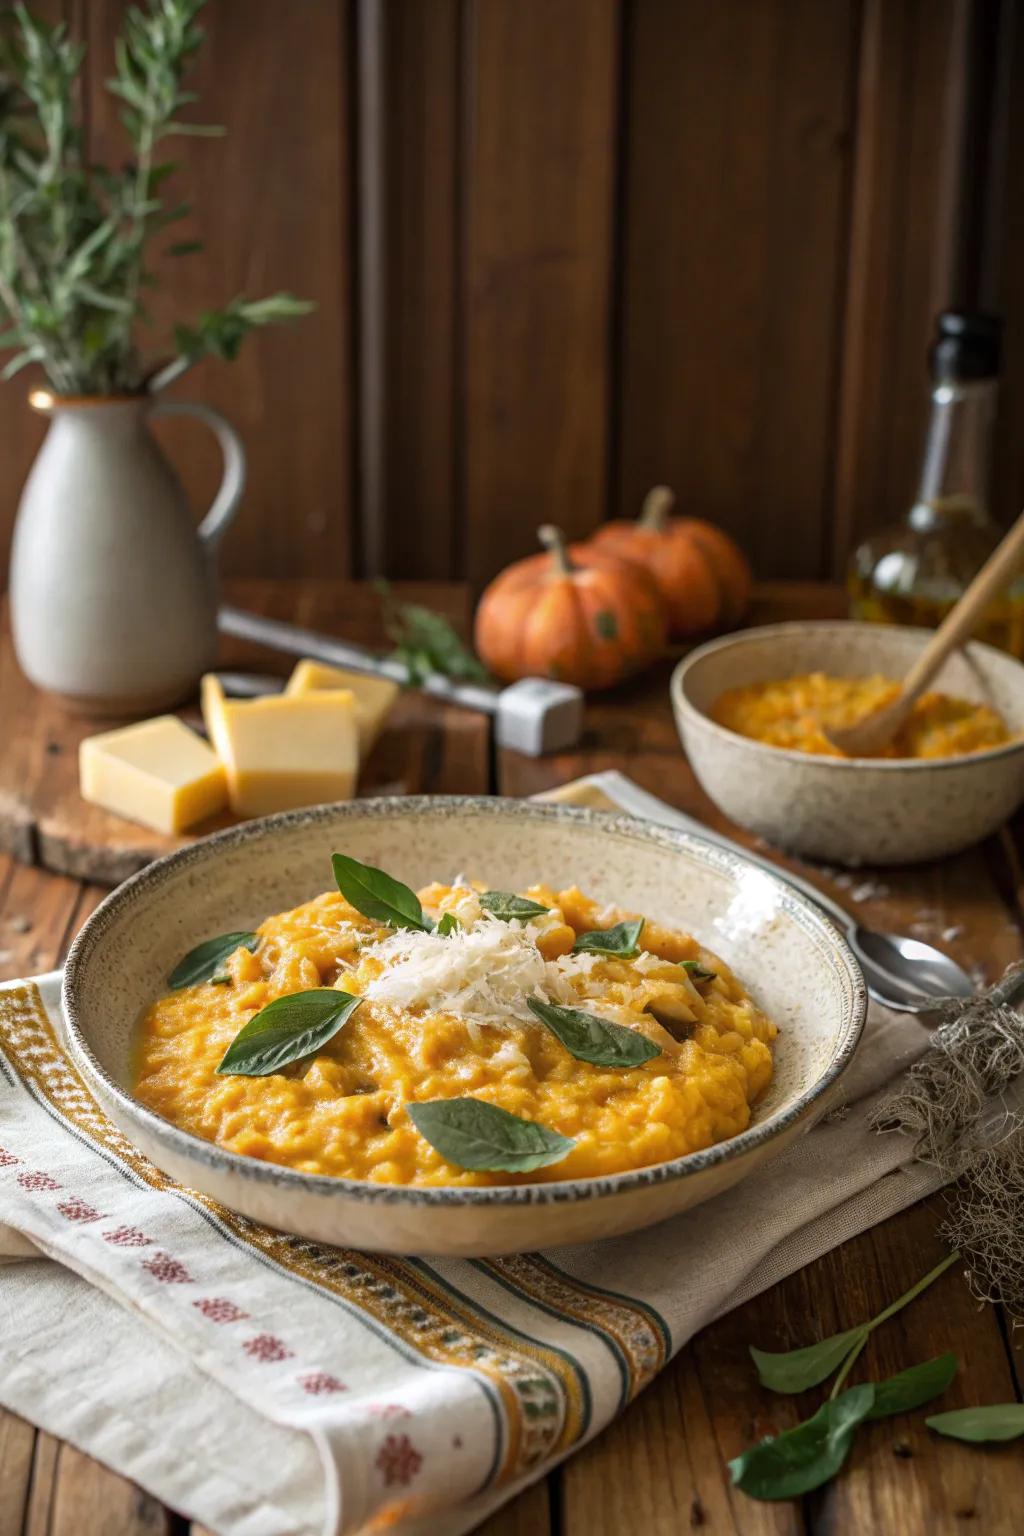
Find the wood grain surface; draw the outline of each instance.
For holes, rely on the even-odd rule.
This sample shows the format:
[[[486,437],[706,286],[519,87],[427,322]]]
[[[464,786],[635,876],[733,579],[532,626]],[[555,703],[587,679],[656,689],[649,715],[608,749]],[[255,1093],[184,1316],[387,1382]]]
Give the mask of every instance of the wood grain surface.
[[[682,511],[717,521],[741,538],[758,572],[808,577],[824,570],[830,504],[832,414],[840,359],[836,316],[845,274],[845,210],[854,117],[849,68],[857,37],[855,4],[821,0],[718,0],[717,4],[647,0],[630,11],[628,215],[624,223],[620,476],[617,498],[621,516],[634,517],[649,486],[666,482],[679,490]]]
[[[938,1260],[942,1198],[938,1195],[831,1252],[700,1333],[603,1435],[484,1524],[485,1536],[619,1536],[635,1530],[658,1536],[701,1530],[715,1536],[939,1536],[962,1530],[1016,1536],[1024,1490],[1020,1446],[980,1449],[932,1437],[919,1413],[866,1426],[840,1479],[804,1500],[758,1504],[731,1489],[725,1462],[758,1437],[797,1421],[821,1395],[785,1399],[758,1388],[747,1350],[751,1342],[768,1349],[787,1349],[874,1315]],[[493,762],[483,719],[422,701],[393,719],[373,757],[367,790],[533,793],[597,768],[618,767],[671,803],[744,839],[713,810],[681,757],[665,694],[665,676],[654,673],[642,689],[622,690],[588,706],[586,736],[578,752],[540,761],[501,751]],[[999,838],[942,864],[854,877],[794,863],[864,920],[940,943],[987,980],[1024,952],[1019,909],[1022,820]],[[0,1536],[210,1536],[88,1458],[10,1414],[0,1413]],[[883,1375],[951,1349],[961,1365],[943,1406],[1011,1400],[1021,1395],[1021,1344],[997,1309],[978,1307],[955,1269],[873,1337],[858,1369],[860,1380]],[[53,967],[104,891],[0,857],[0,976],[13,977]],[[270,612],[370,640],[369,624],[357,634],[346,620],[363,603],[357,588],[260,584],[235,595]],[[842,596],[829,588],[777,586],[760,590],[755,618],[828,617],[841,610]]]
[[[317,302],[315,316],[247,339],[238,362],[203,361],[173,391],[220,407],[242,431],[251,459],[250,489],[222,553],[227,574],[487,579],[503,562],[532,551],[537,523],[551,519],[586,534],[609,515],[633,514],[650,483],[671,479],[686,511],[719,519],[743,541],[761,577],[837,575],[862,531],[902,512],[914,490],[928,398],[926,352],[934,311],[950,304],[995,306],[1008,317],[994,505],[1006,520],[1024,495],[1024,197],[1019,169],[1024,133],[1024,0],[300,0],[210,0],[191,116],[225,125],[224,140],[170,139],[166,150],[183,165],[175,193],[195,206],[179,235],[203,234],[208,254],[156,262],[166,287],[150,295],[156,328],[241,293],[289,289]],[[50,19],[65,15],[90,48],[82,95],[91,151],[121,162],[128,151],[102,84],[126,0],[34,0]],[[0,584],[18,496],[45,427],[25,406],[32,370],[0,386]],[[198,422],[159,426],[199,517],[218,479],[217,447]]]

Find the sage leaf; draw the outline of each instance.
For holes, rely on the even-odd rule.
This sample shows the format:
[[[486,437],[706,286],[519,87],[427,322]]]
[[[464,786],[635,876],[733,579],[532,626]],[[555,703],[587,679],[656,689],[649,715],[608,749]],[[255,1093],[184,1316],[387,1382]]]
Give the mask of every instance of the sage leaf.
[[[868,1383],[856,1386],[825,1402],[811,1418],[773,1438],[766,1439],[728,1463],[733,1483],[750,1496],[762,1500],[777,1500],[798,1497],[820,1486],[838,1473],[846,1459],[857,1427],[869,1414],[874,1403],[875,1387]]]
[[[636,1066],[660,1054],[660,1047],[640,1032],[614,1023],[579,1009],[550,1004],[532,997],[527,999],[528,1006],[533,1014],[552,1031],[563,1045],[576,1059],[600,1066],[625,1067]]]
[[[561,1160],[575,1145],[574,1141],[540,1124],[523,1119],[487,1102],[470,1097],[462,1097],[407,1104],[409,1116],[419,1133],[449,1162],[466,1170],[485,1171],[529,1172]]]
[[[942,1435],[970,1443],[1005,1442],[1024,1436],[1024,1404],[1015,1402],[992,1404],[969,1407],[932,1416],[924,1420],[927,1426]]]
[[[875,1383],[875,1401],[866,1418],[874,1420],[914,1410],[938,1395],[948,1387],[956,1373],[958,1364],[955,1356],[948,1352],[921,1364],[909,1368],[883,1381]]]
[[[749,1352],[756,1367],[760,1384],[778,1393],[797,1394],[821,1383],[837,1369],[851,1351],[867,1337],[868,1329],[866,1325],[861,1325],[808,1346],[782,1353],[764,1352],[750,1345]]]
[[[638,941],[646,920],[640,919],[620,922],[604,930],[589,931],[579,935],[573,946],[573,952],[586,952],[628,959],[638,953]]]
[[[450,912],[445,912],[437,924],[436,933],[441,936],[449,936],[462,927],[461,923],[457,916]]]
[[[716,980],[717,973],[706,968],[697,960],[683,960],[680,964],[694,982]]]
[[[451,623],[441,615],[420,605],[397,602],[387,581],[379,580],[375,584],[381,598],[386,632],[395,647],[392,657],[407,666],[409,684],[428,682],[433,675],[444,675],[456,680],[489,683],[491,679],[486,669],[476,656],[461,640]]]
[[[252,952],[258,947],[259,937],[255,932],[241,931],[224,934],[204,941],[188,952],[168,976],[168,986],[174,990],[208,981],[222,982],[228,980],[223,968],[224,963],[238,948],[243,947]]]
[[[335,1035],[362,1002],[362,998],[331,988],[322,988],[286,995],[276,999],[257,1013],[237,1034],[216,1069],[217,1074],[259,1077],[273,1074],[285,1066],[317,1051]]]
[[[526,921],[533,917],[545,915],[550,909],[534,901],[509,892],[488,891],[479,896],[480,906],[486,911],[503,921]]]
[[[332,856],[333,873],[340,892],[350,904],[363,915],[391,927],[431,932],[433,925],[423,912],[419,899],[411,889],[379,869],[362,863],[344,854],[336,853]]]

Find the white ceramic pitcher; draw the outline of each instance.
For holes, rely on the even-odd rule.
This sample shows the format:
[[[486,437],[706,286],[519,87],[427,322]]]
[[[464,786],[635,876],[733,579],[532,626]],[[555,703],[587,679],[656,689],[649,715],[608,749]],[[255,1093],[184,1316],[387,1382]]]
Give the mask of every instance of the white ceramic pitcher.
[[[245,455],[239,436],[217,412],[199,404],[157,401],[150,397],[62,398],[40,389],[29,402],[52,421],[22,494],[13,541],[10,588],[15,647],[22,668],[35,685],[62,696],[69,706],[96,714],[125,715],[158,710],[183,700],[215,657],[217,593],[213,559],[217,544],[235,515],[245,483]],[[148,429],[151,417],[189,414],[206,422],[218,436],[224,463],[222,483],[206,517],[196,530],[179,480]]]

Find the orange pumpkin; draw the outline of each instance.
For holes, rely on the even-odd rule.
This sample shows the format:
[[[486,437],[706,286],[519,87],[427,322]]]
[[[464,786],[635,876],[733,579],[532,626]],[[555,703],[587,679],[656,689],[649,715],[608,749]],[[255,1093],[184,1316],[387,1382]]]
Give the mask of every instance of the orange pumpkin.
[[[649,491],[637,522],[613,521],[599,528],[592,538],[593,548],[627,559],[651,573],[666,603],[672,637],[681,638],[715,627],[736,625],[745,613],[750,597],[751,573],[748,562],[736,543],[724,532],[708,522],[692,518],[670,518],[675,493],[661,485]]]
[[[584,544],[567,549],[560,530],[545,526],[537,534],[548,552],[519,561],[497,576],[485,590],[476,612],[475,648],[487,668],[505,683],[532,676],[551,677],[590,690],[610,687],[645,667],[662,652],[667,634],[664,605],[653,579],[637,566]]]

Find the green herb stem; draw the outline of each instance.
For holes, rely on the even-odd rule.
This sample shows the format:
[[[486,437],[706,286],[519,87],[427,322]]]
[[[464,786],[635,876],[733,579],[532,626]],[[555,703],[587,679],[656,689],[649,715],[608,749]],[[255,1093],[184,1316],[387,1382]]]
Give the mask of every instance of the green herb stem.
[[[904,1308],[961,1258],[960,1252],[956,1250],[945,1258],[901,1296],[865,1325],[869,1333]]]
[[[857,1359],[868,1341],[869,1334],[867,1330],[850,1351],[839,1370],[829,1396],[829,1400],[835,1400],[842,1389],[844,1383]]]
[[[841,1366],[830,1393],[830,1400],[834,1400],[842,1389],[843,1385],[858,1357],[865,1346],[871,1333],[879,1326],[905,1307],[926,1289],[960,1258],[960,1251],[955,1251],[943,1260],[873,1319],[864,1326],[864,1335],[853,1347]]]

